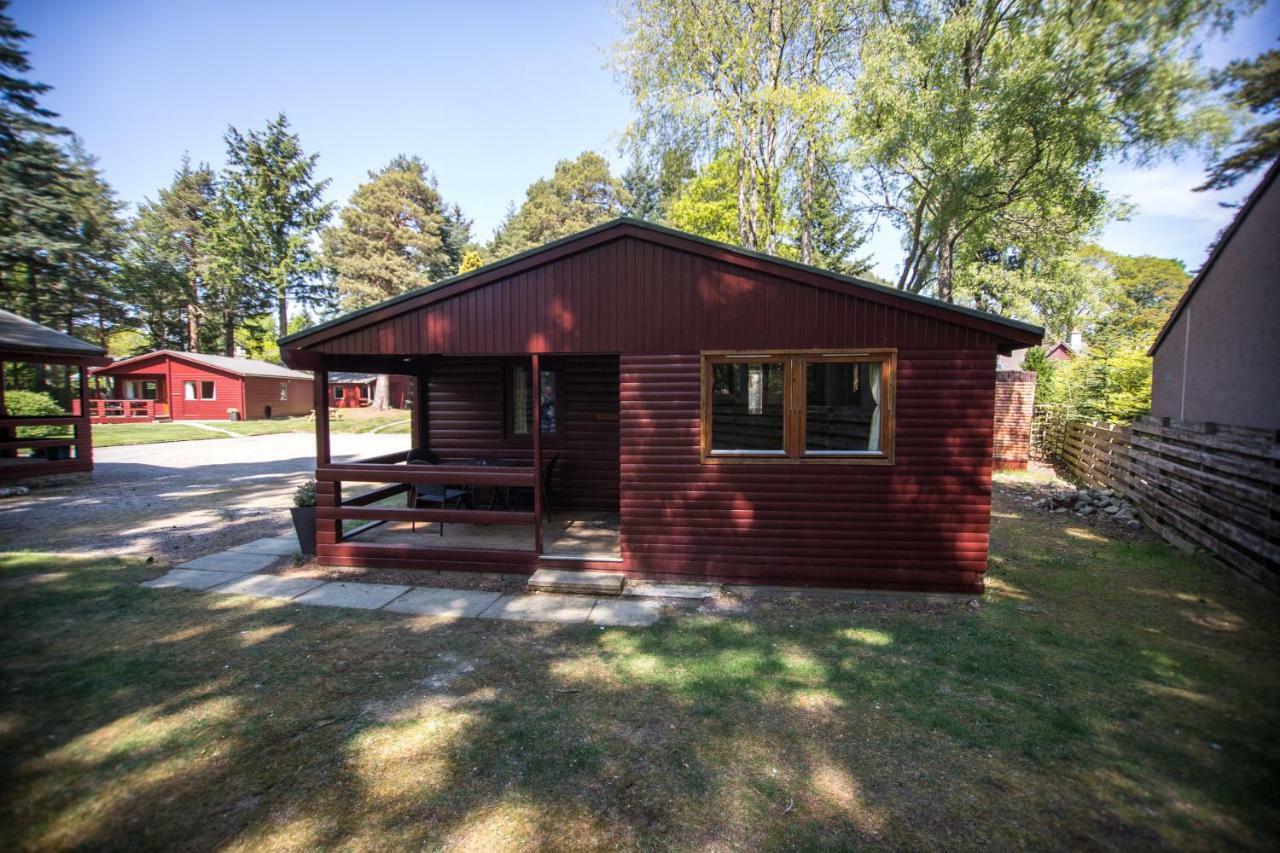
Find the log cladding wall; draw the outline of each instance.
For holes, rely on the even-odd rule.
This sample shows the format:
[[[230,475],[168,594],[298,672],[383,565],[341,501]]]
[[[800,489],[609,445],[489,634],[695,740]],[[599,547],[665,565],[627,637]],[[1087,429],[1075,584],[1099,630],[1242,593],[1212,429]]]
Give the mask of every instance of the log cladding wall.
[[[1144,521],[1168,540],[1183,548],[1202,547],[1236,570],[1273,590],[1280,591],[1280,446],[1273,431],[1173,422],[1168,426],[1149,416],[1127,426],[1054,418],[1044,419],[1043,436],[1051,454],[1087,483],[1115,489],[1135,503]]]
[[[558,507],[615,512],[618,508],[619,453],[618,362],[616,356],[545,358],[544,367],[557,372],[563,420],[559,434],[544,436],[543,459],[560,454],[552,487]],[[533,459],[530,438],[504,436],[504,366],[514,363],[508,359],[444,358],[433,360],[429,373],[428,422],[430,449],[445,459],[490,458]]]
[[[699,456],[700,355],[623,355],[620,370],[622,410],[621,502],[623,559],[634,574],[685,575],[722,579],[967,592],[980,591],[987,564],[992,458],[993,387],[991,350],[900,350],[898,354],[896,464],[887,466],[800,464],[705,464]]]
[[[272,417],[303,415],[311,412],[314,406],[312,380],[294,379],[281,379],[258,377],[246,377],[244,381],[245,395],[245,410],[241,415],[246,419],[261,419],[265,417],[269,407]],[[287,386],[287,399],[281,399],[281,385]]]
[[[994,462],[996,470],[1026,470],[1030,455],[1030,445],[1036,383],[1036,373],[1027,371],[997,371],[995,377]]]

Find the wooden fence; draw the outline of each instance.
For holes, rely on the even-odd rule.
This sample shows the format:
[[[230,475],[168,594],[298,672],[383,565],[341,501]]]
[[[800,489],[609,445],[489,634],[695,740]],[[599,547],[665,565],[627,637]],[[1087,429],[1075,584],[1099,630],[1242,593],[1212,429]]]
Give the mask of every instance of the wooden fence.
[[[1280,445],[1275,432],[1192,423],[1169,422],[1147,417],[1126,426],[1073,420],[1051,411],[1038,413],[1032,435],[1038,457],[1060,462],[1087,484],[1115,489],[1135,504],[1145,522],[1172,543],[1184,548],[1203,547],[1237,570],[1273,590],[1280,591]]]

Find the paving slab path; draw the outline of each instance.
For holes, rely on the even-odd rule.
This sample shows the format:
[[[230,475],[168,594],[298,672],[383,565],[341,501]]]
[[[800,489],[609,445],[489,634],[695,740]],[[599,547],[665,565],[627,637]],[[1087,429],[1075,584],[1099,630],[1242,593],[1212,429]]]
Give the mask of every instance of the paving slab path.
[[[342,581],[325,581],[312,578],[290,578],[256,572],[295,552],[297,541],[290,535],[259,539],[182,564],[160,577],[141,584],[149,588],[181,588],[225,594],[249,595],[317,606],[340,607],[449,618],[466,618],[639,627],[653,624],[661,617],[661,603],[652,600],[603,598],[580,595],[544,594],[505,595],[497,592]]]

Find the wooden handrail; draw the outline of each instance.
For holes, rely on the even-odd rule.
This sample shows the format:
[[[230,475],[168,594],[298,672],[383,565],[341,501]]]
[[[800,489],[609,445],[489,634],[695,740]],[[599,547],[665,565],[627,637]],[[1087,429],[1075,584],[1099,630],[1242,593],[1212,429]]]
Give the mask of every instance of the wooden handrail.
[[[427,509],[350,506],[345,504],[341,507],[317,507],[317,518],[331,520],[360,520],[436,522],[521,525],[534,523],[536,519],[532,513],[521,512],[455,509]]]
[[[73,438],[62,438],[58,439],[37,439],[0,441],[0,450],[10,450],[44,448],[71,446],[77,446],[81,443]]]
[[[534,468],[516,467],[448,465],[402,465],[341,463],[316,467],[316,477],[318,481],[339,482],[344,481],[361,482],[533,487],[537,481]]]
[[[412,452],[411,450],[404,450],[380,455],[349,460],[345,460],[342,464],[346,465],[359,464],[386,464],[406,461],[408,454]]]
[[[84,416],[79,416],[69,415],[65,416],[33,417],[16,416],[0,417],[0,427],[43,426],[75,426],[84,422]]]

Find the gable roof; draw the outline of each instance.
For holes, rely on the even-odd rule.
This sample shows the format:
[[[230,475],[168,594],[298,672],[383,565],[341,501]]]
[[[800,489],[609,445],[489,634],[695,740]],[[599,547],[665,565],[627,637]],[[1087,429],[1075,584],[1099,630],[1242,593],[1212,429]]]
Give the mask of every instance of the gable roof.
[[[1235,217],[1212,248],[1208,258],[1173,309],[1169,317],[1146,354],[1153,356],[1179,317],[1245,220],[1247,219],[1258,202],[1280,173],[1280,159],[1276,159],[1269,168],[1262,179],[1243,204]]]
[[[103,348],[30,320],[12,312],[0,308],[0,349],[12,351],[90,357],[104,357],[106,352]]]
[[[157,356],[165,356],[245,377],[255,377],[275,379],[290,379],[309,380],[313,378],[311,374],[259,360],[236,358],[217,355],[166,350],[158,350],[117,361],[105,367],[97,369],[96,373],[108,372],[115,368]]]
[[[819,280],[825,285],[881,301],[914,303],[929,312],[945,311],[950,322],[992,331],[993,324],[1012,344],[1038,344],[1044,333],[1041,327],[887,286],[716,241],[629,217],[621,217],[470,271],[406,293],[279,339],[280,348],[307,346],[450,297],[543,264],[569,253],[625,235],[645,239],[754,269],[764,268],[775,275],[812,284]]]

